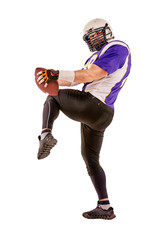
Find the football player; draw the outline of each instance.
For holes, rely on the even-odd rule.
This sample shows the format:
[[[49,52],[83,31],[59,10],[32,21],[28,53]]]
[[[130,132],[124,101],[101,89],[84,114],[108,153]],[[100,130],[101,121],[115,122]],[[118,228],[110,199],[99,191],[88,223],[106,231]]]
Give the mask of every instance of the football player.
[[[81,123],[81,153],[86,165],[87,170],[98,196],[97,207],[90,211],[83,213],[83,217],[90,219],[94,219],[98,218],[103,219],[111,219],[115,218],[114,210],[110,205],[106,185],[106,178],[105,173],[99,161],[99,156],[103,140],[105,130],[110,124],[113,118],[114,112],[114,105],[118,95],[124,84],[130,72],[131,64],[131,57],[130,50],[127,44],[119,40],[115,40],[111,26],[105,19],[93,19],[85,25],[83,39],[87,44],[92,54],[85,63],[84,69],[75,71],[54,70],[52,69],[38,72],[38,80],[39,84],[45,81],[45,88],[52,81],[58,80],[59,86],[72,86],[83,83],[82,91],[71,89],[63,89],[59,90],[58,95],[54,96],[49,95],[44,103],[42,131],[39,137],[39,142],[38,159],[42,159],[46,157],[50,154],[50,151],[57,142],[51,133],[54,121],[57,119],[60,110],[67,116],[72,119]]]

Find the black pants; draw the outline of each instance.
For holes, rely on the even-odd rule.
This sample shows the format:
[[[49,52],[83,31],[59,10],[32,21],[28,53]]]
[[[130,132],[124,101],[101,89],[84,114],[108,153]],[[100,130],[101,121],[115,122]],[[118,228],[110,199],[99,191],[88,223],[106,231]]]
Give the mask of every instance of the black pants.
[[[60,110],[67,116],[73,120],[81,122],[81,150],[82,156],[85,162],[87,169],[98,195],[99,199],[106,198],[108,197],[106,186],[106,179],[104,171],[100,165],[99,160],[99,156],[102,144],[105,129],[108,127],[112,120],[114,112],[115,111],[106,105],[89,93],[83,92],[78,90],[68,89],[64,89],[59,91],[58,96],[48,96],[44,105],[43,116],[43,123],[42,128],[48,128],[52,129],[54,120],[58,117]]]

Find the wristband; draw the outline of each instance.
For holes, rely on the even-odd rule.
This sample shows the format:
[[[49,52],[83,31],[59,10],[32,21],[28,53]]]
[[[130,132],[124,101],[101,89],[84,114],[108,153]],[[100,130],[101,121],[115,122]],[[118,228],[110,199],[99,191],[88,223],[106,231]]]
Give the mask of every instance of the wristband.
[[[73,83],[74,81],[75,76],[75,72],[73,71],[67,71],[59,70],[59,75],[58,80],[62,80],[67,81]]]

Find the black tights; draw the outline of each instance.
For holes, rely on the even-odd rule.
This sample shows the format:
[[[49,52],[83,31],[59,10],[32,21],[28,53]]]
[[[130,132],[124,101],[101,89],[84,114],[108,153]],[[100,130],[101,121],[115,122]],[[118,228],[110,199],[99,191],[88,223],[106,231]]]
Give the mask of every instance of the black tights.
[[[54,121],[55,121],[59,114],[59,109],[67,116],[72,119],[81,123],[81,152],[87,168],[88,173],[90,176],[93,184],[98,195],[99,199],[108,198],[106,186],[106,179],[104,171],[100,165],[99,160],[99,154],[101,149],[103,138],[104,132],[112,120],[114,112],[111,108],[106,105],[89,93],[79,91],[79,90],[68,89],[64,89],[59,91],[58,96],[48,96],[44,105],[43,116],[43,123],[42,128],[48,128],[52,129]]]

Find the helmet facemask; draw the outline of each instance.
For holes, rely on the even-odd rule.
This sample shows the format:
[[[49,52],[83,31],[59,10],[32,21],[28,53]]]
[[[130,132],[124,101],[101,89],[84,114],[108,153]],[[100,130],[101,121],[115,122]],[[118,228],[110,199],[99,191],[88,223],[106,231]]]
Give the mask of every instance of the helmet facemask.
[[[94,28],[89,29],[85,35],[84,34],[83,39],[87,44],[90,50],[90,51],[95,52],[93,51],[98,51],[110,40],[114,38],[114,37],[110,28],[108,24],[106,23],[104,27]]]

